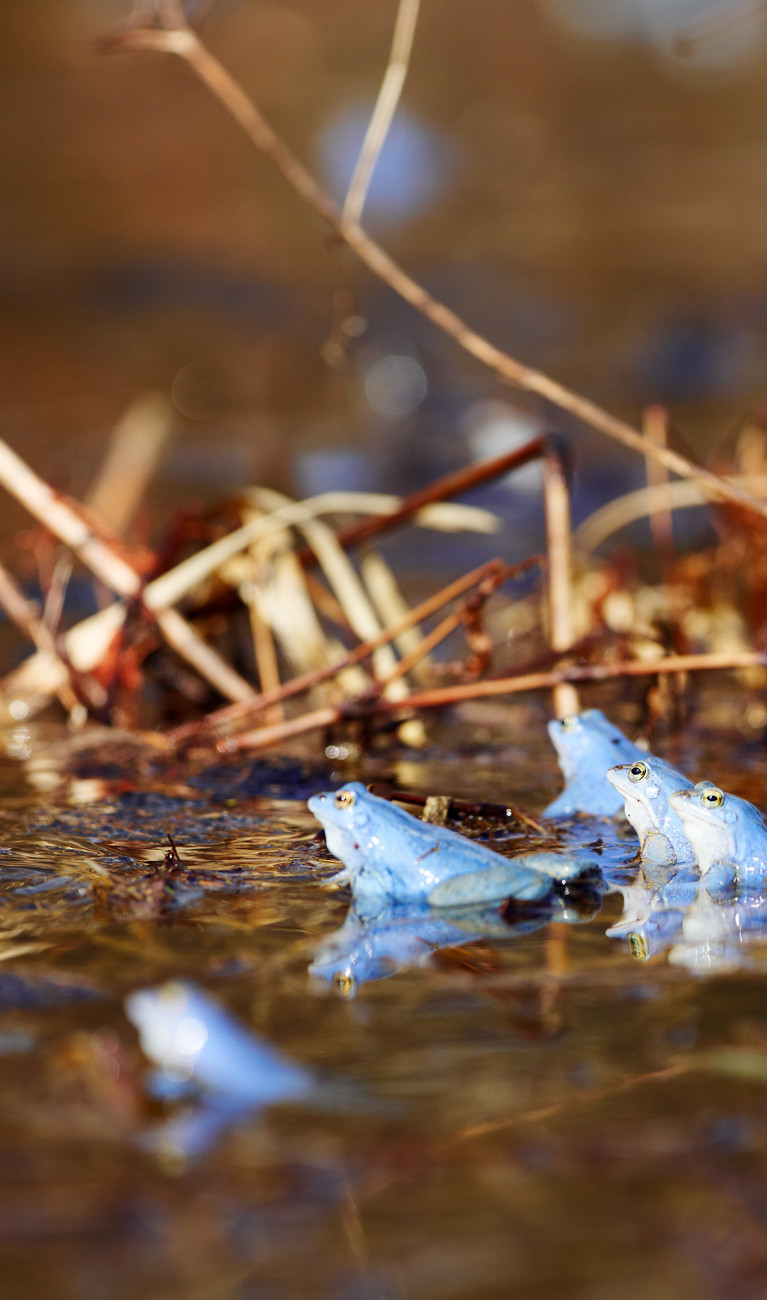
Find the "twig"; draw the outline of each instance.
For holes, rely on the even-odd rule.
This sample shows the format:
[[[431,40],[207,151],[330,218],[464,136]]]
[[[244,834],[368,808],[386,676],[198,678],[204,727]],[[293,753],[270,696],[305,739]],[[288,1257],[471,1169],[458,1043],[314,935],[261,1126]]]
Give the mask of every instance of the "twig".
[[[713,498],[730,500],[767,518],[767,503],[758,500],[671,449],[657,446],[633,427],[548,376],[516,360],[470,328],[456,313],[432,296],[409,275],[356,223],[345,223],[340,209],[326,194],[232,76],[189,28],[180,26],[173,30],[136,29],[107,38],[101,43],[104,50],[131,49],[171,53],[184,60],[201,81],[245,131],[252,143],[270,159],[294,190],[354,250],[371,271],[478,360],[493,370],[500,378],[526,391],[535,393],[632,450],[655,458],[676,474],[698,480]]]
[[[53,657],[60,666],[62,680],[56,693],[73,721],[79,724],[87,716],[84,707],[79,702],[71,684],[71,670],[58,653],[52,634],[46,624],[42,621],[34,604],[28,600],[4,566],[0,565],[0,604],[8,615],[39,650]]]
[[[568,650],[572,643],[571,545],[570,500],[567,481],[563,465],[551,440],[544,458],[543,481],[548,563],[547,587],[550,646],[556,652]],[[577,690],[571,682],[560,682],[553,689],[553,704],[555,716],[562,719],[579,711],[579,699]]]
[[[365,661],[379,645],[394,639],[403,631],[424,619],[483,580],[488,574],[503,570],[509,579],[542,562],[541,557],[535,556],[515,566],[504,566],[499,559],[490,561],[450,584],[414,608],[398,622],[384,629],[378,638],[357,647],[338,663],[303,675],[283,684],[279,691],[262,695],[247,703],[227,706],[198,721],[186,724],[167,734],[169,744],[178,744],[222,728],[241,724],[271,705],[308,690],[336,675],[344,669]]]
[[[553,688],[563,682],[583,682],[691,671],[704,671],[741,668],[767,664],[767,653],[744,652],[673,656],[651,661],[632,661],[615,664],[576,665],[556,670],[495,679],[488,679],[412,693],[405,704],[378,698],[353,699],[339,708],[317,710],[292,720],[281,728],[262,728],[218,742],[220,752],[261,750],[286,739],[321,728],[326,728],[348,719],[395,713],[410,709],[442,708],[473,699]]]
[[[96,481],[85,499],[86,506],[102,518],[114,534],[123,535],[138,505],[143,498],[146,487],[156,470],[173,430],[173,408],[161,393],[149,393],[133,402],[114,427],[105,458]]]
[[[351,180],[343,207],[342,218],[344,226],[358,224],[361,218],[370,183],[399,101],[407,74],[419,10],[420,0],[400,0],[396,19],[390,56],[377,99]]]
[[[708,498],[701,485],[693,481],[671,481],[665,489],[651,488],[640,488],[615,498],[591,514],[576,530],[573,537],[573,544],[581,554],[587,555],[595,551],[615,532],[633,522],[649,515],[654,508],[663,507],[665,501],[675,510],[695,507],[707,504]],[[767,494],[767,474],[747,474],[738,476],[728,476],[727,482],[746,485],[751,492]]]
[[[330,492],[288,506],[265,518],[254,520],[220,539],[147,584],[142,593],[142,603],[160,619],[177,628],[173,620],[166,620],[163,611],[180,600],[234,556],[248,547],[258,538],[281,532],[286,526],[297,525],[322,513],[342,513],[360,509],[367,514],[379,509],[388,519],[399,507],[401,499],[390,495]],[[64,640],[67,657],[80,672],[90,671],[99,663],[125,618],[125,606],[117,602],[67,631]],[[6,679],[4,685],[19,695],[32,692],[40,696],[53,693],[62,680],[54,661],[38,653],[28,659]],[[446,521],[444,508],[424,509],[416,522],[433,527],[454,526],[462,519],[466,526],[488,530],[493,517],[489,512],[451,503],[449,517]],[[246,689],[220,691],[226,696],[241,701],[256,696],[245,683]],[[93,537],[78,515],[73,514],[80,537]],[[141,580],[127,564],[123,567],[135,580],[137,590]],[[0,484],[2,480],[2,461],[0,456]],[[54,501],[59,500],[43,485]],[[189,628],[190,639],[197,635]],[[227,665],[216,655],[225,670]],[[45,509],[47,496],[40,508]],[[197,637],[197,645],[205,645]]]
[[[55,493],[4,441],[0,439],[0,484],[48,529],[67,545],[82,562],[113,591],[127,598],[140,598],[143,583],[140,576],[120,555],[97,536],[75,510]],[[225,696],[233,700],[244,700],[253,694],[252,688],[211,648],[177,612],[169,609],[155,611],[156,621],[169,644],[195,667],[200,674]]]
[[[339,542],[346,550],[407,521],[434,504],[466,493],[486,482],[496,479],[545,455],[548,441],[543,434],[511,452],[466,467],[443,476],[404,498],[396,509],[382,517],[364,519],[336,533]]]
[[[664,581],[668,579],[674,560],[674,543],[671,495],[667,468],[651,458],[646,457],[647,486],[653,494],[653,505],[649,513],[650,528],[661,574]],[[661,405],[652,405],[645,409],[643,417],[643,427],[647,436],[658,445],[668,446],[668,412]]]
[[[482,606],[492,593],[507,580],[507,574],[502,571],[488,575],[478,585],[476,590],[462,603],[461,607],[451,613],[444,619],[400,660],[393,674],[379,683],[379,687],[383,693],[395,676],[400,676],[408,672],[458,627],[468,620],[470,603],[472,617],[480,603]]]

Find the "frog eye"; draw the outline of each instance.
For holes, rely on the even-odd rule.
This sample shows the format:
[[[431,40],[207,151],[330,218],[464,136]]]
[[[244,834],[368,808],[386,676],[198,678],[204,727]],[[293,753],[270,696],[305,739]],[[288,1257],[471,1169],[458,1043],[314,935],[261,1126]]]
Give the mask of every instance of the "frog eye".
[[[645,936],[638,932],[631,932],[627,937],[630,955],[634,959],[638,961],[643,961],[648,959],[650,955],[650,946]]]
[[[637,783],[645,779],[648,774],[648,768],[646,764],[642,762],[637,762],[628,769],[628,777],[632,782]]]
[[[333,977],[334,986],[342,996],[349,997],[354,993],[355,987],[355,981],[353,975],[347,971],[336,971]]]
[[[713,787],[709,787],[702,792],[700,799],[701,803],[704,807],[714,808],[719,807],[724,803],[724,795],[722,791]]]
[[[561,724],[563,730],[568,731],[574,729],[577,724],[577,715],[569,715],[562,719]]]
[[[334,803],[335,807],[339,809],[350,808],[354,805],[356,798],[355,794],[351,791],[347,790],[342,790],[335,796]]]

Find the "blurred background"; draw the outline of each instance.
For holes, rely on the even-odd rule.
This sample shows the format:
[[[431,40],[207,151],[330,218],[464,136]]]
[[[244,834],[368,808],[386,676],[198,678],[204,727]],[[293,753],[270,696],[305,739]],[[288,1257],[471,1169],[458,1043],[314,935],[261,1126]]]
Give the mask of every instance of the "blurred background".
[[[602,499],[645,481],[641,460],[501,385],[353,261],[331,253],[324,228],[178,61],[153,54],[97,52],[98,38],[130,17],[124,0],[29,0],[4,10],[0,126],[1,434],[55,485],[82,497],[95,476],[109,433],[132,401],[158,391],[174,404],[174,432],[147,500],[153,506],[220,497],[251,481],[303,494],[341,486],[405,491],[468,461],[503,451],[541,428],[559,428],[576,440],[580,518]],[[760,0],[424,0],[402,103],[371,189],[363,223],[407,270],[497,344],[634,422],[651,400],[671,408],[675,445],[694,456],[726,458],[745,419],[758,419],[767,388],[767,4]],[[220,0],[203,19],[201,33],[299,155],[335,196],[342,199],[388,57],[396,8],[395,0]],[[352,276],[358,329],[345,358],[326,359],[338,274]],[[513,490],[522,516],[536,485],[534,469]]]

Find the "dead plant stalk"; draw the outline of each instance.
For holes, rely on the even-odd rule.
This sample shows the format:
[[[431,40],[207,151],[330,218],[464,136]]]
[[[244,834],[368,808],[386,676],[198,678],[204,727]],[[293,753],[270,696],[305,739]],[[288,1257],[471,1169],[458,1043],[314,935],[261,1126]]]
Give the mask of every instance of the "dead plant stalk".
[[[442,708],[475,699],[553,688],[562,683],[580,683],[639,676],[654,676],[659,674],[744,668],[767,664],[767,653],[744,652],[672,656],[651,661],[633,661],[610,664],[588,664],[503,678],[482,680],[411,693],[406,705],[393,701],[361,699],[335,709],[326,708],[306,714],[278,727],[265,727],[218,742],[221,752],[260,750],[307,732],[335,725],[345,720],[401,712],[405,709]]]
[[[470,354],[511,385],[536,394],[630,449],[656,460],[676,474],[697,480],[712,498],[729,500],[767,519],[767,502],[761,501],[667,447],[657,445],[635,428],[553,379],[505,353],[476,332],[451,309],[432,296],[385,252],[357,222],[345,221],[342,210],[329,197],[269,123],[250,97],[183,19],[179,5],[161,7],[165,30],[144,27],[121,32],[102,41],[103,50],[134,49],[172,54],[182,59],[241,127],[253,144],[270,159],[297,194],[351,247],[370,270]]]

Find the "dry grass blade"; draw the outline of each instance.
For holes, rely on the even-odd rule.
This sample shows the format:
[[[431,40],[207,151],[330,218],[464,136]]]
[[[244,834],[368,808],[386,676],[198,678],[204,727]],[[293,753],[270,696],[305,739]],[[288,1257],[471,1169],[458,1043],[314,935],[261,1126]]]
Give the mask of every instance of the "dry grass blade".
[[[133,49],[168,53],[180,57],[237,122],[255,146],[268,156],[294,190],[328,225],[352,247],[369,269],[471,355],[494,371],[502,379],[523,390],[534,393],[639,454],[651,456],[677,475],[699,481],[711,498],[729,500],[767,519],[767,505],[713,472],[696,465],[677,452],[655,444],[641,432],[565,386],[510,356],[471,329],[456,313],[435,298],[401,268],[357,223],[345,223],[340,208],[330,199],[230,73],[189,28],[181,24],[172,30],[136,29],[104,40],[103,49]]]
[[[123,535],[144,495],[145,489],[156,471],[173,431],[174,411],[170,403],[161,393],[149,393],[133,402],[113,430],[105,459],[98,476],[86,499],[87,507],[101,517],[115,534]]]
[[[73,507],[57,495],[4,441],[0,440],[0,484],[51,532],[67,545],[91,571],[116,593],[131,598],[141,598],[143,579],[115,549],[98,536]],[[226,697],[233,700],[243,700],[253,694],[252,689],[213,649],[209,647],[180,615],[170,609],[157,612],[156,621],[169,644]],[[89,671],[100,662],[112,637],[99,643],[97,655],[81,670]],[[54,690],[59,690],[63,681],[59,665],[54,664]],[[123,620],[121,615],[112,624],[113,629],[119,628]]]
[[[361,576],[367,591],[385,628],[399,623],[408,616],[409,611],[394,574],[390,567],[377,551],[369,550],[361,558],[360,568]],[[418,624],[411,624],[392,639],[401,657],[401,663],[421,646],[423,637]],[[422,686],[429,684],[431,671],[428,657],[419,656],[418,660],[411,661],[408,671],[416,683]]]
[[[359,577],[332,530],[318,520],[307,520],[299,525],[344,612],[350,626],[361,641],[372,641],[380,636],[382,630]],[[384,692],[388,698],[401,701],[408,696],[408,685],[395,674],[397,661],[389,643],[383,643],[372,653],[372,661],[376,676],[391,680]],[[267,508],[276,509],[292,504],[280,494],[268,489],[252,489],[256,499]],[[416,719],[406,724],[405,743],[418,747],[423,746],[426,740],[422,725]]]
[[[549,639],[552,650],[557,653],[569,649],[573,642],[571,576],[571,535],[569,490],[563,466],[553,447],[548,449],[544,461],[543,487],[546,527],[548,564],[547,586],[549,629]],[[579,696],[572,682],[558,682],[553,689],[553,704],[555,716],[563,718],[579,711]]]
[[[0,565],[0,604],[8,615],[39,650],[56,663],[61,681],[56,692],[74,725],[79,725],[85,720],[86,712],[83,705],[79,703],[71,683],[71,670],[59,654],[50,631],[40,617],[36,606],[28,600],[4,566]]]
[[[223,662],[171,608],[238,554],[249,547],[259,538],[282,533],[287,526],[299,524],[320,514],[359,512],[369,515],[377,510],[388,519],[401,508],[400,499],[389,495],[330,492],[289,506],[243,525],[147,584],[142,591],[142,605],[153,613],[170,643],[205,675],[211,671],[218,675],[213,683],[225,697],[243,702],[255,696],[251,687]],[[91,672],[102,660],[125,618],[126,606],[117,602],[70,629],[63,638],[65,656],[78,672]],[[38,708],[67,681],[59,663],[50,654],[37,652],[3,680],[3,695],[33,701]],[[15,495],[41,519],[52,500],[58,502],[51,490],[36,477],[5,444],[0,443],[0,484],[3,480],[3,451],[11,462],[6,468],[8,481],[16,483]],[[431,527],[468,527],[492,532],[498,523],[489,512],[452,504],[423,510],[418,520]],[[106,565],[114,556],[99,539],[93,537],[81,519],[62,503],[72,537],[82,549],[85,542],[99,545],[98,555]],[[122,560],[120,570],[104,567],[99,575],[113,590],[121,590],[117,584],[125,581],[127,595],[137,594],[141,579]],[[19,476],[15,474],[17,463],[34,481],[36,510],[32,510],[29,492],[20,496]],[[187,630],[182,634],[181,622]]]
[[[594,512],[578,527],[573,536],[573,544],[579,554],[585,558],[598,549],[611,535],[632,523],[651,515],[656,510],[700,507],[708,502],[708,496],[699,484],[693,481],[673,481],[661,487],[641,488],[615,498]],[[767,495],[767,474],[747,474],[727,477],[729,482],[742,484],[754,495]]]
[[[304,692],[348,667],[366,661],[378,645],[394,639],[404,631],[427,618],[477,584],[488,574],[500,570],[508,577],[512,577],[542,562],[536,555],[518,566],[508,567],[499,560],[493,560],[455,581],[411,610],[398,622],[382,631],[376,641],[363,643],[348,654],[344,660],[323,670],[310,672],[283,684],[278,692],[261,696],[244,704],[227,706],[208,715],[203,719],[178,728],[168,734],[168,743],[179,744],[212,731],[233,728],[246,722],[274,703]]]
[[[407,74],[419,11],[420,0],[400,0],[389,59],[377,100],[352,177],[343,207],[342,220],[344,224],[355,225],[360,221],[371,180],[398,104]]]

